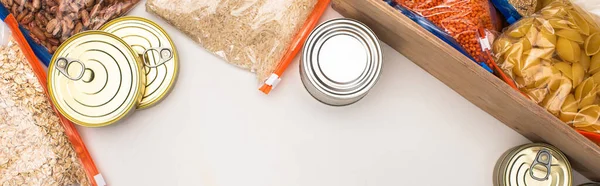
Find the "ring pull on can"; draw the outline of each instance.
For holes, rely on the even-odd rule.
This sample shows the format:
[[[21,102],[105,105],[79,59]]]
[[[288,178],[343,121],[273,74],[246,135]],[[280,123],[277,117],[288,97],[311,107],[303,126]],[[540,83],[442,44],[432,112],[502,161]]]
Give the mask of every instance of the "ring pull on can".
[[[74,81],[78,81],[79,80],[83,77],[85,70],[85,66],[83,63],[76,59],[72,59],[64,57],[61,57],[57,59],[57,62],[56,69],[69,79]],[[79,76],[74,77],[69,74],[68,71],[69,66],[74,63],[78,63],[80,65],[80,69],[78,75]]]
[[[532,178],[539,181],[544,181],[548,180],[551,172],[552,155],[551,154],[548,150],[544,149],[541,149],[537,154],[535,158],[530,167],[530,169],[529,173]],[[533,170],[537,170],[534,168],[538,165],[542,165],[545,167],[546,171],[545,170],[546,173],[544,177],[539,177],[535,175]]]
[[[115,35],[106,32],[93,30],[79,33],[74,35],[61,44],[56,51],[48,67],[48,88],[49,96],[59,112],[72,122],[87,127],[99,127],[109,125],[121,120],[133,112],[142,99],[145,89],[146,76],[144,72],[144,67],[138,53],[122,39]],[[76,74],[79,65],[82,73]]]
[[[151,68],[155,68],[162,65],[173,58],[173,52],[170,48],[160,47],[153,47],[155,48],[150,48],[144,51],[143,56],[144,65],[147,67]],[[159,58],[158,63],[156,63],[155,65],[149,64],[151,63],[147,59],[148,55],[149,57],[148,53],[152,53],[150,52],[154,51],[158,52],[159,56]]]
[[[495,166],[493,175],[493,186],[572,186],[572,172],[570,164],[566,156],[556,148],[548,144],[536,143],[531,144],[527,144],[513,148],[505,152],[498,160]]]
[[[173,88],[177,79],[179,68],[178,56],[176,47],[171,39],[164,29],[154,22],[144,18],[132,16],[126,16],[116,19],[103,25],[100,29],[113,34],[119,37],[129,44],[136,52],[137,56],[141,58],[140,62],[146,76],[145,90],[142,101],[137,107],[139,109],[145,109],[153,106],[164,100]]]

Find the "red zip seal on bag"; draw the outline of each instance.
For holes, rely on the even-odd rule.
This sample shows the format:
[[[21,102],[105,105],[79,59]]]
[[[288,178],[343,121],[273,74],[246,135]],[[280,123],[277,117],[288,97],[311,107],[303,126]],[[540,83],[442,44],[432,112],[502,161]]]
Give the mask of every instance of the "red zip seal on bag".
[[[493,57],[491,49],[491,45],[493,41],[494,40],[489,38],[491,38],[489,33],[483,28],[479,28],[478,31],[477,35],[481,48],[483,52],[483,57],[488,59],[484,60],[489,67],[493,69],[495,75],[497,76],[515,90],[526,96],[525,94],[520,91],[512,79],[507,76],[498,66],[495,61]]]
[[[304,43],[312,31],[316,26],[321,16],[329,5],[330,0],[319,0],[314,9],[305,22],[301,29],[292,40],[292,42],[286,50],[286,51],[273,73],[265,80],[263,85],[258,89],[265,94],[269,94],[272,89],[281,81],[281,77],[289,65],[298,53],[302,48]]]
[[[52,108],[59,118],[63,128],[77,156],[80,161],[88,179],[93,186],[103,186],[107,185],[103,177],[99,172],[93,160],[75,127],[70,121],[60,114],[53,104]],[[30,65],[42,87],[43,87],[46,94],[48,94],[47,81],[47,75],[44,69],[28,43],[20,29],[16,18],[11,14],[9,14],[4,21],[11,31],[13,38],[18,44]]]

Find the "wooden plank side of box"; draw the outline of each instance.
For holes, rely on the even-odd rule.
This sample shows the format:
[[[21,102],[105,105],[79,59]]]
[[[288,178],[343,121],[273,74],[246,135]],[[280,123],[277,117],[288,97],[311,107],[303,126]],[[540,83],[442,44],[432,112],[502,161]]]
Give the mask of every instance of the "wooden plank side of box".
[[[461,95],[479,107],[532,141],[549,143],[559,148],[568,155],[574,168],[590,179],[600,180],[600,147],[588,140],[546,111],[512,89],[503,82],[477,65],[464,56],[381,0],[333,0],[332,7],[346,17],[357,19],[370,27],[376,34],[383,41],[444,83]],[[393,61],[388,61],[384,63],[393,63]]]

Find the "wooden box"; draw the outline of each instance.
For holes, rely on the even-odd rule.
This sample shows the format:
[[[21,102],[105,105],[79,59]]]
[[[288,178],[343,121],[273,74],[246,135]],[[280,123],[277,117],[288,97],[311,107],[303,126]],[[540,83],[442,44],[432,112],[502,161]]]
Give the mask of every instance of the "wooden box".
[[[542,108],[526,98],[499,79],[482,68],[457,51],[381,0],[333,0],[332,7],[344,16],[358,20],[369,26],[381,40],[408,58],[464,97],[505,124],[534,142],[544,142],[549,143],[561,149],[569,158],[574,168],[590,179],[600,181],[600,147],[584,137]]]

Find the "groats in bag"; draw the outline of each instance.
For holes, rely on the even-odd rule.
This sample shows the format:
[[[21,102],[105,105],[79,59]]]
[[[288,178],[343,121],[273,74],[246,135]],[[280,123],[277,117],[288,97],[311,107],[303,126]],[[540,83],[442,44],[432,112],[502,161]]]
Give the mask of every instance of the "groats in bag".
[[[503,14],[506,20],[510,24],[512,24],[519,20],[523,17],[528,17],[539,10],[553,2],[558,1],[563,1],[567,2],[570,0],[490,0],[498,10],[499,12]],[[593,14],[600,15],[600,0],[573,0],[572,2],[580,7]],[[595,20],[598,21],[598,19]]]
[[[482,50],[477,34],[480,28],[491,31],[499,31],[503,25],[498,18],[497,13],[491,4],[486,0],[394,0],[399,4],[404,7],[421,16],[426,18],[454,38],[467,52],[471,56],[478,62],[492,63]]]
[[[206,49],[236,66],[256,72],[259,81],[266,81],[261,90],[267,94],[278,81],[284,70],[302,47],[301,46],[310,32],[315,26],[319,18],[329,4],[329,0],[255,0],[251,1],[243,0],[205,0],[201,1],[189,0],[147,0],[146,10],[159,16],[182,31]]]
[[[44,70],[20,32],[14,17],[9,16],[5,21],[9,24],[13,34],[1,21],[0,30],[0,81],[0,185],[6,186],[21,185],[50,185],[57,186],[78,185],[82,186],[99,185],[105,185],[104,181],[95,166],[86,148],[73,125],[56,111],[48,97],[46,90],[46,78]]]
[[[0,0],[3,6],[0,12],[0,17],[5,18],[9,12],[15,17],[20,25],[27,30],[28,34],[25,34],[36,44],[31,43],[34,50],[40,59],[48,66],[51,56],[60,44],[74,34],[87,30],[95,30],[101,27],[105,23],[126,13],[136,5],[140,0]]]
[[[543,3],[548,2],[549,4],[549,0],[490,0],[498,10],[504,17],[509,24],[512,24],[521,19],[522,17],[526,17],[530,16],[539,10],[546,4]]]
[[[600,100],[598,96],[600,91],[600,27],[587,12],[567,1],[557,1],[550,4],[534,15],[522,19],[511,26],[495,41],[492,47],[499,65],[516,83],[521,92],[525,94],[532,100],[563,121],[577,129],[600,133]]]

